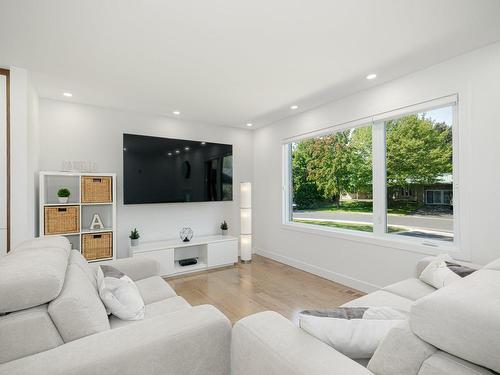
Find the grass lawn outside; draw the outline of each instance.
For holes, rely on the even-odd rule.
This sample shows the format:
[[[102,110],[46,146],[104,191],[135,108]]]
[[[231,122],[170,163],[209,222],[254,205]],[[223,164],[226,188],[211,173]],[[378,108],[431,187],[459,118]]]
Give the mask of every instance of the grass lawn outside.
[[[293,222],[308,224],[325,226],[335,228],[355,230],[366,232],[373,232],[373,226],[370,224],[346,223],[341,223],[337,222],[316,220],[311,220],[293,219]],[[388,226],[388,233],[395,233],[405,231],[405,229],[400,227],[394,226]]]
[[[343,212],[350,213],[354,212],[363,213],[373,213],[373,202],[366,200],[352,200],[350,201],[341,201],[341,207],[338,209],[335,204],[330,204],[316,208],[312,209],[305,209],[302,211],[310,211],[333,212]],[[419,205],[415,202],[393,202],[388,209],[388,214],[397,215],[408,215],[414,212],[418,209]]]

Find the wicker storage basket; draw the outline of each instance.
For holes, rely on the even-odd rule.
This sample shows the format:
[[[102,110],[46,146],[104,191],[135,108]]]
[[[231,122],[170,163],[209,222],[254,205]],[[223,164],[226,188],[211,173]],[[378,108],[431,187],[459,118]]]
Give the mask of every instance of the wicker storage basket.
[[[44,214],[45,218],[44,223],[44,234],[46,235],[78,233],[80,229],[80,219],[79,206],[52,206],[44,208]]]
[[[106,176],[82,176],[81,181],[82,203],[109,203],[113,201],[112,192],[112,177]]]
[[[88,260],[92,260],[103,259],[112,257],[113,242],[113,237],[111,232],[102,232],[104,233],[92,234],[82,234],[82,253],[84,257]]]

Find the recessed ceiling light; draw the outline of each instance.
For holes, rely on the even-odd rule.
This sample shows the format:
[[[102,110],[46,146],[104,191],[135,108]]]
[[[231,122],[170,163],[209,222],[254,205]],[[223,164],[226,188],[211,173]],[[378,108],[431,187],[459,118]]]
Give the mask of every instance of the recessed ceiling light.
[[[368,80],[372,80],[376,78],[377,76],[377,75],[373,73],[366,76],[367,81]]]
[[[290,108],[290,109],[295,110],[299,108],[298,105],[292,105]]]
[[[206,143],[207,142],[203,141],[202,140],[201,145],[206,145]]]
[[[251,123],[247,123],[246,125],[247,127],[251,127],[254,125]]]
[[[170,152],[168,152],[168,156],[172,156],[172,153]]]
[[[178,154],[181,152],[178,150],[176,150],[175,153]]]
[[[66,92],[65,93],[64,91],[63,96],[68,97],[72,97],[73,96],[72,93]]]
[[[189,151],[191,149],[189,147],[185,147],[184,149],[185,151]]]
[[[180,115],[181,112],[179,111],[173,111],[172,113],[175,115]]]

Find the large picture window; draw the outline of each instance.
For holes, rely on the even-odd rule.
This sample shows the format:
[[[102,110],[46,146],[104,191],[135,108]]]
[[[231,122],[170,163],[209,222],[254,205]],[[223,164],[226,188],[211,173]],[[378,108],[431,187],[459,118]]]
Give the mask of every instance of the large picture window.
[[[352,126],[333,127],[310,136],[286,142],[285,147],[286,162],[285,167],[285,221],[289,224],[338,232],[355,233],[364,232],[412,241],[423,241],[427,244],[449,244],[455,241],[454,188],[454,151],[456,102],[451,100],[446,103],[428,103],[428,107],[421,106],[388,114],[385,118],[380,115],[365,123],[359,122]]]

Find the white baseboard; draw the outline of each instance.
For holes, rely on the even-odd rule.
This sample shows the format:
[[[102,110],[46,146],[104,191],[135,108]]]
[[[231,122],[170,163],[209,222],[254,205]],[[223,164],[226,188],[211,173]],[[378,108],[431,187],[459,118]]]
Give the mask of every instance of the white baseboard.
[[[369,293],[380,289],[380,286],[370,283],[342,274],[319,267],[288,257],[273,252],[263,251],[264,250],[254,248],[254,252],[257,254],[274,260],[316,275],[361,291]]]

